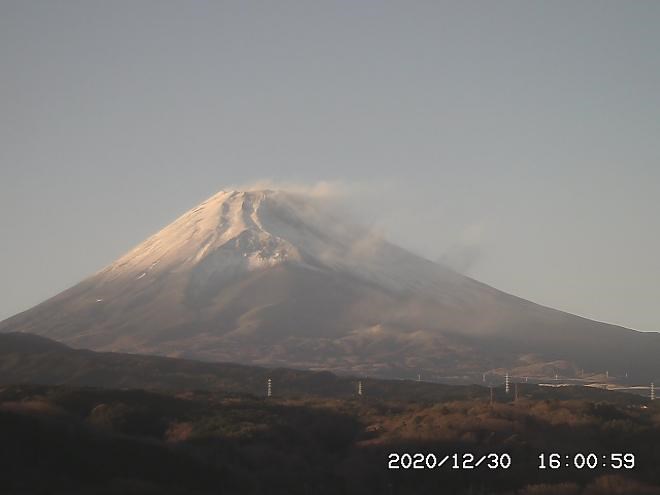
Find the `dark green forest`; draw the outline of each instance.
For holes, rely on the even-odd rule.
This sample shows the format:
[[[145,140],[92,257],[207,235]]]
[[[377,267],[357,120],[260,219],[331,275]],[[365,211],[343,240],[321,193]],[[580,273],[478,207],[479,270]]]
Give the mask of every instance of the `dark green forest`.
[[[41,385],[10,385],[0,389],[0,493],[15,494],[417,494],[455,493],[460,494],[660,494],[660,407],[637,397],[606,392],[599,400],[563,396],[559,391],[522,386],[517,402],[500,392],[492,405],[488,397],[455,399],[456,390],[444,400],[390,400],[369,397],[339,398],[289,395],[268,398],[217,391],[164,392]],[[386,469],[389,453],[508,453],[513,460],[510,469]],[[542,471],[537,468],[539,452],[590,453],[633,452],[637,463],[633,470],[563,468]]]
[[[461,494],[541,495],[660,494],[660,404],[647,398],[586,387],[544,387],[519,382],[508,395],[502,386],[490,388],[474,385],[461,386],[410,380],[385,380],[339,376],[332,373],[192,361],[157,357],[76,350],[44,338],[23,334],[0,334],[0,495],[155,494],[337,495],[346,494]],[[473,454],[476,458],[492,453],[511,456],[509,469],[453,469],[452,462],[435,469],[388,469],[389,453],[430,454],[438,456]],[[591,468],[538,469],[538,454],[555,452],[563,455],[629,453],[636,455],[634,469]],[[273,397],[265,397],[267,378],[273,379]],[[362,381],[363,395],[357,395],[357,382]]]

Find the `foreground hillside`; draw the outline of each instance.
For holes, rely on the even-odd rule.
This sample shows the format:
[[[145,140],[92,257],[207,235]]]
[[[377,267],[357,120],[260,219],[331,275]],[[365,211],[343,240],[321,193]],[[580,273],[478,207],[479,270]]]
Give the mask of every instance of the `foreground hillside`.
[[[554,495],[660,494],[660,476],[656,468],[660,460],[660,408],[654,403],[648,409],[630,404],[584,400],[535,400],[523,393],[517,402],[489,402],[481,399],[434,402],[408,402],[371,399],[258,398],[215,392],[160,393],[130,390],[24,385],[0,387],[0,492],[4,494],[268,494],[465,494]],[[388,454],[394,452],[447,454],[469,452],[477,456],[493,452],[510,454],[513,464],[506,470],[473,469],[387,470]],[[635,469],[578,469],[538,470],[538,456],[539,452],[635,453]]]
[[[102,387],[109,388],[129,388],[179,390],[191,389],[220,391],[242,394],[265,395],[267,380],[271,379],[277,395],[298,395],[346,398],[356,396],[358,378],[338,376],[329,372],[318,372],[281,368],[269,368],[228,363],[209,363],[190,360],[121,353],[105,353],[86,350],[73,349],[65,345],[36,335],[12,333],[0,335],[0,384],[29,383]],[[434,400],[485,396],[486,392],[482,387],[469,386],[455,387],[435,383],[359,378],[371,397],[387,397],[403,400],[415,398],[419,400]]]
[[[54,385],[88,386],[121,389],[125,388],[178,391],[183,390],[203,390],[255,396],[265,396],[267,380],[271,378],[276,397],[296,397],[353,398],[357,396],[358,381],[362,382],[364,395],[373,398],[408,401],[440,401],[488,398],[490,393],[486,387],[472,385],[454,386],[430,382],[406,380],[389,380],[350,376],[339,376],[329,372],[318,372],[280,368],[268,368],[227,363],[208,363],[190,360],[120,353],[105,353],[74,349],[34,334],[0,334],[0,385],[23,383]],[[617,397],[627,403],[641,403],[643,399],[609,394],[599,389],[570,387],[554,390],[525,385],[526,392],[537,398],[587,398],[591,400],[613,400]],[[494,390],[495,397],[504,399],[506,395],[501,386]],[[496,377],[500,386],[502,377]]]

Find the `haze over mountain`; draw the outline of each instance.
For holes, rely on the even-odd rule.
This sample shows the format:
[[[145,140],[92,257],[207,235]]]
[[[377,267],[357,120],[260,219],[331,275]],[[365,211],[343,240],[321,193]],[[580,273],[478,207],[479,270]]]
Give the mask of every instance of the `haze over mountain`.
[[[184,357],[205,360],[274,365],[396,377],[423,376],[430,379],[477,379],[485,371],[504,368],[531,375],[575,375],[581,370],[650,379],[660,374],[656,358],[660,353],[660,334],[639,332],[586,319],[544,307],[504,293],[398,247],[328,210],[306,195],[260,189],[256,191],[222,191],[191,210],[100,272],[33,308],[0,323],[0,331],[37,333],[79,348]]]

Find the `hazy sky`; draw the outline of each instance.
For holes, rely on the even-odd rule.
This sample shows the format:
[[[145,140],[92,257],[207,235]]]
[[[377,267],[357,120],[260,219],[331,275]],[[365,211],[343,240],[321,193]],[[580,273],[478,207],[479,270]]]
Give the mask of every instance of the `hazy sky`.
[[[645,330],[660,329],[660,1],[375,2],[371,1],[223,2],[0,0],[0,319],[21,311],[96,271],[188,209],[223,187],[265,179],[303,183],[332,180],[354,192],[349,203],[393,240],[429,258],[448,260],[474,277],[516,295],[585,316]]]

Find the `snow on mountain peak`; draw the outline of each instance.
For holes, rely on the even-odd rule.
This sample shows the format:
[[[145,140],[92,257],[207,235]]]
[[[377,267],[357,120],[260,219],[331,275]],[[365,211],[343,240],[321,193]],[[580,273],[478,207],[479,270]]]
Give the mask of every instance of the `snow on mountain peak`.
[[[268,231],[263,225],[260,218],[260,209],[267,198],[276,201],[281,194],[274,191],[264,190],[260,191],[221,191],[186,213],[122,257],[105,270],[118,276],[125,273],[136,273],[137,278],[142,278],[154,269],[180,269],[184,266],[197,265],[210,256],[220,256],[224,258],[220,264],[239,265],[247,269],[254,269],[278,264],[288,260],[299,261],[300,255],[296,247],[286,240]]]
[[[392,290],[428,288],[445,269],[387,242],[378,234],[336,216],[312,198],[301,194],[266,189],[249,191],[221,191],[186,213],[102,271],[109,279],[126,278],[146,283],[152,275],[165,272],[178,273],[193,270],[195,281],[205,285],[207,279],[217,281],[249,271],[276,266],[284,263],[295,264],[314,270],[340,271]]]

